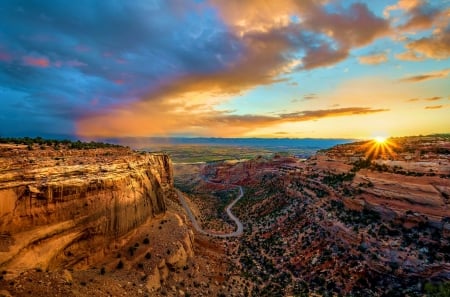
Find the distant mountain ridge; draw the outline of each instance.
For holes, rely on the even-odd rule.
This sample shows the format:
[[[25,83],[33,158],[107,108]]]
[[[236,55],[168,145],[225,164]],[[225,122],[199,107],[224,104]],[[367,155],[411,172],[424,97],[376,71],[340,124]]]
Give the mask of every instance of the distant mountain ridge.
[[[212,145],[235,146],[266,147],[264,148],[290,148],[297,147],[321,149],[355,141],[357,139],[335,138],[226,138],[204,137],[187,138],[181,137],[129,137],[125,138],[112,138],[102,139],[102,141],[119,144],[127,145],[133,148],[141,148],[143,146],[177,145]]]

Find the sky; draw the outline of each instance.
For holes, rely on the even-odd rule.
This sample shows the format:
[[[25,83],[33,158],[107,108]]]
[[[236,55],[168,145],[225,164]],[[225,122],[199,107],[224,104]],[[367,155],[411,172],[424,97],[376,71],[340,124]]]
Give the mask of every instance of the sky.
[[[377,136],[400,136],[450,132],[450,0],[348,1],[325,0],[170,0],[101,1],[89,0],[2,0],[0,6],[0,136],[50,136],[67,135],[86,138],[163,136],[214,137],[366,138]]]

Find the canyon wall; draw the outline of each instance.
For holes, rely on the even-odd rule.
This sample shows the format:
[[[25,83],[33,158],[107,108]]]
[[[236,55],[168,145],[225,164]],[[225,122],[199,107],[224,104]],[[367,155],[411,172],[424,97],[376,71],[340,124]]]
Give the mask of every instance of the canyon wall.
[[[54,267],[69,267],[89,264],[102,256],[110,246],[120,244],[120,238],[152,217],[166,212],[165,197],[173,194],[173,181],[171,161],[167,155],[159,154],[137,153],[125,148],[109,148],[81,150],[46,147],[28,149],[19,146],[4,145],[0,146],[0,270],[7,270],[10,274],[32,268],[48,269]]]

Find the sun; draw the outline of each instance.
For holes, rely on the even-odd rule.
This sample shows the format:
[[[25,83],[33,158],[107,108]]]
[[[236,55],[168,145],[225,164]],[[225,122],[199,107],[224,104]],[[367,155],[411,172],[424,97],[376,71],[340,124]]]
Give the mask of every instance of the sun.
[[[387,137],[381,136],[376,136],[375,138],[374,136],[374,141],[378,144],[382,144],[386,142],[387,141]]]
[[[365,153],[366,158],[371,159],[389,159],[395,157],[395,153],[394,149],[398,147],[396,143],[392,139],[385,136],[379,135],[374,137],[364,145]]]

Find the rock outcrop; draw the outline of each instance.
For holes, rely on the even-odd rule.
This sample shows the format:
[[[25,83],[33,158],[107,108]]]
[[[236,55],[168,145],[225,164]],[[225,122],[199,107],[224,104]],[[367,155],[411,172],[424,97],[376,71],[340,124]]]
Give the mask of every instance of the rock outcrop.
[[[171,243],[167,248],[170,252],[165,258],[161,259],[157,265],[147,277],[147,281],[146,286],[149,292],[153,292],[161,288],[161,283],[166,282],[170,276],[171,272],[175,272],[179,273],[183,269],[187,267],[188,260],[194,256],[193,249],[193,235],[192,231],[179,233],[176,240]]]
[[[88,264],[98,258],[113,244],[119,242],[119,238],[154,216],[166,212],[165,197],[173,194],[173,180],[171,162],[168,156],[163,154],[150,154],[133,152],[126,148],[109,148],[80,150],[61,148],[56,149],[47,146],[30,150],[20,146],[0,145],[0,270],[5,270],[12,274],[32,268],[48,269],[54,267],[69,267]]]

